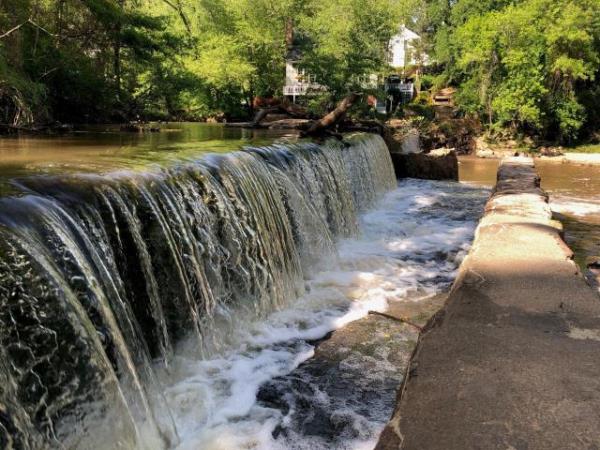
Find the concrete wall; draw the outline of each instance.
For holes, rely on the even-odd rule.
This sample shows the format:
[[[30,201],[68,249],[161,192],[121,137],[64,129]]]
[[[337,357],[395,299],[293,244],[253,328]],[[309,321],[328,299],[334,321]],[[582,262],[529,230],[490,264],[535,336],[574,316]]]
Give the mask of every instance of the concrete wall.
[[[535,450],[600,448],[600,298],[586,283],[572,259],[572,254],[561,238],[561,225],[555,222],[531,160],[511,159],[504,162],[499,169],[497,186],[487,205],[470,254],[465,260],[446,304],[427,325],[421,335],[398,396],[396,412],[380,438],[376,450],[408,449],[449,450],[481,449],[492,450],[520,449]]]

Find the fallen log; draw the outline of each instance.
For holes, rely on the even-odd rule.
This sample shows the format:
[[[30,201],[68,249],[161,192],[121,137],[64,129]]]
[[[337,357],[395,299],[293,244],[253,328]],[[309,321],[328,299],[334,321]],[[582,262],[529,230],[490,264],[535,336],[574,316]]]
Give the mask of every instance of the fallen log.
[[[273,106],[275,107],[264,108],[260,109],[255,115],[252,122],[249,123],[252,128],[256,128],[260,126],[262,121],[265,119],[268,114],[275,113],[280,111],[280,107],[278,106]]]
[[[319,120],[314,122],[303,134],[307,136],[322,135],[344,118],[347,112],[356,102],[360,98],[362,94],[358,93],[351,93],[342,100],[338,104],[334,110],[324,116]]]
[[[289,115],[294,118],[303,119],[309,119],[310,115],[309,111],[305,107],[289,102],[288,100],[284,100],[279,106],[281,110]]]
[[[386,126],[378,121],[372,120],[342,122],[345,118],[348,111],[361,97],[362,93],[351,93],[338,103],[335,109],[318,120],[309,120],[310,113],[304,107],[284,101],[279,104],[263,108],[258,111],[251,122],[235,123],[227,123],[226,127],[287,129],[296,129],[301,131],[301,136],[320,137],[335,137],[342,140],[342,135],[333,129],[337,127],[342,131],[357,131],[372,132],[383,134]],[[277,120],[271,123],[263,123],[268,115],[277,113],[284,113],[289,115],[290,119]]]
[[[309,128],[312,123],[313,122],[307,119],[295,118],[290,118],[286,119],[280,120],[268,123],[268,128],[276,130],[280,129],[284,129],[301,130]]]
[[[281,113],[285,114],[295,119],[308,119],[309,114],[306,108],[285,101],[277,105],[265,108],[261,108],[255,115],[249,127],[258,128],[262,127],[262,123],[269,115]]]

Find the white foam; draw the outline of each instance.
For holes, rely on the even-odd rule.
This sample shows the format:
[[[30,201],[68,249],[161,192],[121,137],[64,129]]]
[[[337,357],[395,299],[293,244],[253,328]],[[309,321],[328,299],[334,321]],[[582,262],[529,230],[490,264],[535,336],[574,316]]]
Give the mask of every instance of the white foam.
[[[342,241],[338,243],[339,262],[320,269],[307,283],[307,293],[301,298],[289,301],[290,306],[254,323],[241,323],[231,340],[235,344],[220,356],[202,360],[179,356],[166,376],[168,387],[166,393],[167,401],[173,410],[181,441],[178,449],[229,450],[246,449],[277,450],[289,447],[289,439],[284,443],[272,438],[273,429],[289,420],[280,411],[260,406],[256,398],[258,390],[264,382],[289,373],[313,355],[313,346],[309,343],[350,322],[366,316],[370,310],[385,311],[389,302],[403,301],[411,291],[432,294],[447,287],[468,247],[476,225],[476,220],[487,195],[486,190],[454,183],[429,182],[412,180],[400,183],[399,187],[384,197],[376,207],[361,217],[359,237]],[[383,423],[370,423],[358,413],[335,411],[331,414],[351,414],[359,432],[357,437],[334,448],[361,450],[373,448]],[[332,448],[320,440],[297,434],[293,440],[296,449]]]
[[[551,209],[556,212],[578,216],[584,216],[600,214],[600,202],[575,197],[559,196],[552,196],[550,203]]]

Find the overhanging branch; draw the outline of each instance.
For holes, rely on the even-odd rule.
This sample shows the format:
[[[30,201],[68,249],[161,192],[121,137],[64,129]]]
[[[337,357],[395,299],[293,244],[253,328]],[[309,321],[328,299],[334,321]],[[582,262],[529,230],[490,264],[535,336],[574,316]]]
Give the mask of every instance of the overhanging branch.
[[[0,34],[0,39],[6,38],[7,37],[20,29],[24,26],[29,24],[30,25],[36,28],[52,37],[56,37],[56,34],[54,34],[49,31],[35,22],[30,18],[24,22],[14,27],[1,35]]]

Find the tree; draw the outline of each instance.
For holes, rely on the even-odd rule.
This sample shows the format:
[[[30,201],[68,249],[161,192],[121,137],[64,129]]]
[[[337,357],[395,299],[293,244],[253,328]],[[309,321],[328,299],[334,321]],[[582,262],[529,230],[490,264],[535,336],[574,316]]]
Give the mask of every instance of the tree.
[[[594,81],[597,74],[600,54],[598,44],[599,32],[596,18],[600,10],[600,6],[597,1],[547,0],[526,0],[506,5],[502,2],[487,2],[491,10],[481,15],[481,5],[468,0],[459,0],[453,8],[451,15],[454,25],[446,36],[452,43],[446,55],[447,72],[460,84],[459,104],[466,111],[484,116],[491,125],[508,126],[515,131],[536,133],[548,137],[556,137],[565,142],[574,140],[587,119],[586,108],[580,100],[582,89]]]
[[[21,94],[31,113],[30,122],[43,120],[49,116],[62,120],[84,119],[91,121],[98,121],[126,115],[132,104],[136,78],[144,69],[152,64],[159,53],[167,50],[169,41],[162,17],[145,11],[137,0],[3,0],[0,23],[3,30],[16,30],[0,40],[0,52],[6,64],[3,77],[6,92],[24,91],[23,86],[30,86],[27,90],[37,95]],[[124,81],[126,89],[122,89]]]
[[[327,86],[332,97],[341,98],[349,92],[362,89],[369,76],[380,72],[387,67],[386,58],[387,47],[390,39],[398,30],[401,23],[401,14],[407,11],[399,7],[400,3],[396,1],[348,0],[342,0],[335,2],[317,2],[298,19],[298,32],[304,36],[302,65],[312,74],[316,76],[318,82]]]

